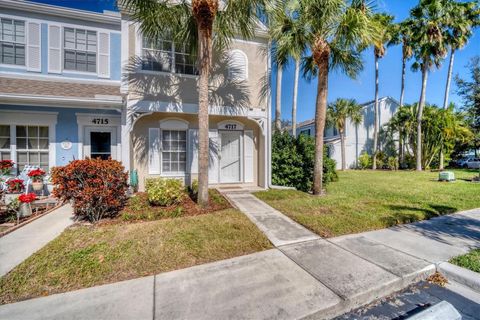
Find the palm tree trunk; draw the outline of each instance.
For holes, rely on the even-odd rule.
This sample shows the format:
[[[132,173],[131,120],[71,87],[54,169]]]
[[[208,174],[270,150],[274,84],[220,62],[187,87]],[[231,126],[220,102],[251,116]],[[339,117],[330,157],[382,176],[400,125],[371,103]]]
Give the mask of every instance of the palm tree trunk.
[[[402,60],[402,67],[401,86],[400,103],[400,107],[402,107],[404,103],[405,87],[406,69],[406,59],[403,55]]]
[[[283,66],[279,65],[278,64],[276,83],[276,98],[275,119],[275,130],[277,131],[281,131],[281,102],[282,88],[282,84]]]
[[[422,119],[423,111],[425,103],[426,90],[428,75],[428,70],[426,66],[422,66],[422,85],[420,99],[417,111],[417,135],[416,158],[416,171],[422,171]]]
[[[294,84],[293,93],[292,114],[292,131],[293,137],[296,137],[297,120],[297,110],[298,90],[299,80],[300,64],[300,60],[296,60],[295,63],[295,69]]]
[[[378,117],[378,113],[379,105],[378,107],[379,99],[379,63],[377,55],[375,55],[375,94],[374,117],[374,121],[373,154],[373,162],[372,169],[375,170],[377,169],[377,164],[376,157],[377,159],[378,138],[378,132],[379,128]]]
[[[198,204],[202,206],[207,206],[209,197],[208,190],[209,149],[209,92],[210,69],[212,58],[212,30],[213,22],[219,2],[197,1],[191,4],[197,14],[196,18],[198,26],[198,36],[199,46],[198,50],[199,54],[198,60],[199,64],[199,78],[198,82],[199,92],[199,109],[198,113],[199,123],[199,137],[198,160],[199,167],[198,184]]]
[[[314,46],[313,55],[318,68],[318,79],[316,103],[315,124],[315,158],[313,184],[313,195],[321,195],[323,192],[323,159],[324,137],[325,124],[326,118],[328,86],[329,60],[330,50],[327,43],[320,38]]]
[[[451,84],[451,78],[452,78],[454,59],[455,51],[456,50],[452,49],[450,58],[448,72],[446,85],[445,92],[443,108],[446,109],[448,108],[449,93]]]
[[[451,53],[448,71],[446,86],[445,91],[444,101],[443,108],[446,109],[448,108],[449,93],[451,84],[451,81],[453,69],[455,50],[451,48]],[[444,169],[444,160],[443,145],[442,148],[440,152],[439,167],[440,171]]]
[[[346,168],[345,150],[345,138],[343,128],[341,131],[340,129],[340,133],[341,149],[341,156],[342,166],[342,170],[343,172]]]

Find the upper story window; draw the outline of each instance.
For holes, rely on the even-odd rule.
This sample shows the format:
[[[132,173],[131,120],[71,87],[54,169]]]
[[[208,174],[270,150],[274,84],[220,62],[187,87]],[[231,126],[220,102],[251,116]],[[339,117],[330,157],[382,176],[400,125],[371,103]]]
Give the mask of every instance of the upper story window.
[[[25,64],[25,22],[23,21],[10,19],[0,18],[0,63],[4,64],[8,64],[24,66]]]
[[[248,64],[247,57],[243,51],[237,50],[230,51],[229,60],[228,75],[230,79],[242,81],[247,80],[248,76]]]
[[[87,30],[72,28],[64,28],[64,70],[69,70],[95,73],[97,68],[97,32]]]
[[[311,134],[311,129],[304,129],[300,131],[300,135],[305,135],[310,136]]]
[[[196,67],[196,56],[190,53],[188,45],[175,43],[172,41],[163,39],[155,40],[151,40],[146,37],[143,37],[142,46],[142,69],[145,70],[155,71],[172,72],[183,74],[198,75],[198,71]]]

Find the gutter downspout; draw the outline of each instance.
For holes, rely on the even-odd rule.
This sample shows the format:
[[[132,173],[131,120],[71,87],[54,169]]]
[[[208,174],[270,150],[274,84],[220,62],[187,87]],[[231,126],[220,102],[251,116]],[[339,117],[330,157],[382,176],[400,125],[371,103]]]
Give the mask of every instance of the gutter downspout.
[[[266,142],[267,150],[266,154],[267,160],[266,181],[266,185],[267,189],[272,187],[272,181],[271,183],[272,173],[271,157],[272,151],[272,138],[271,134],[272,118],[272,110],[271,87],[271,80],[272,76],[271,71],[271,41],[269,41],[268,46],[267,62],[268,64],[267,69],[267,73],[270,77],[269,82],[270,83],[269,88],[269,93],[267,99],[267,122],[266,126],[267,134]]]

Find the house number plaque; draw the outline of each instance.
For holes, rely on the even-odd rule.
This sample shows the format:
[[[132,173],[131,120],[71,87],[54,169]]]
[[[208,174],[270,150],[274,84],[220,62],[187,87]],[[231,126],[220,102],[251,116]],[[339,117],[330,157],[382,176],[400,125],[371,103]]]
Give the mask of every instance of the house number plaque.
[[[237,125],[235,124],[226,124],[225,127],[226,130],[235,130],[237,129]]]
[[[94,118],[93,120],[92,118],[92,123],[98,125],[105,125],[109,124],[109,119],[107,118]]]

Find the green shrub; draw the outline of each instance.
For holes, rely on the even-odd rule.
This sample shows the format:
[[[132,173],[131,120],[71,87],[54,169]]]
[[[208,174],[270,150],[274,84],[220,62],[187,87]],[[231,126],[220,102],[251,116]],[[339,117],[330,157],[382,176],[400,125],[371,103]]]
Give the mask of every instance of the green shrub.
[[[154,205],[164,206],[168,206],[180,203],[186,194],[185,193],[185,189],[181,180],[175,179],[153,178],[155,179],[147,179],[146,184],[146,190],[148,197],[149,202]]]
[[[363,153],[359,156],[358,163],[359,169],[360,169],[364,170],[372,167],[372,157],[366,152],[361,152]]]
[[[315,142],[313,138],[307,135],[299,135],[296,139],[286,132],[282,133],[274,133],[272,140],[272,183],[276,185],[296,187],[296,189],[307,192],[311,191],[313,183],[313,174],[315,155]],[[327,148],[324,148],[324,155],[323,182],[328,183],[339,179],[335,170],[336,164],[334,160],[327,157]]]
[[[377,154],[376,161],[377,159],[377,168],[382,169],[383,169],[387,167],[387,163],[388,161],[386,153],[382,151],[378,151]]]
[[[196,198],[196,197],[198,194],[198,180],[196,179],[194,179],[191,184],[190,189],[189,187],[190,194]]]
[[[389,158],[388,156],[387,165],[388,169],[392,170],[396,170],[395,171],[399,169],[399,162],[397,157],[391,156]]]

